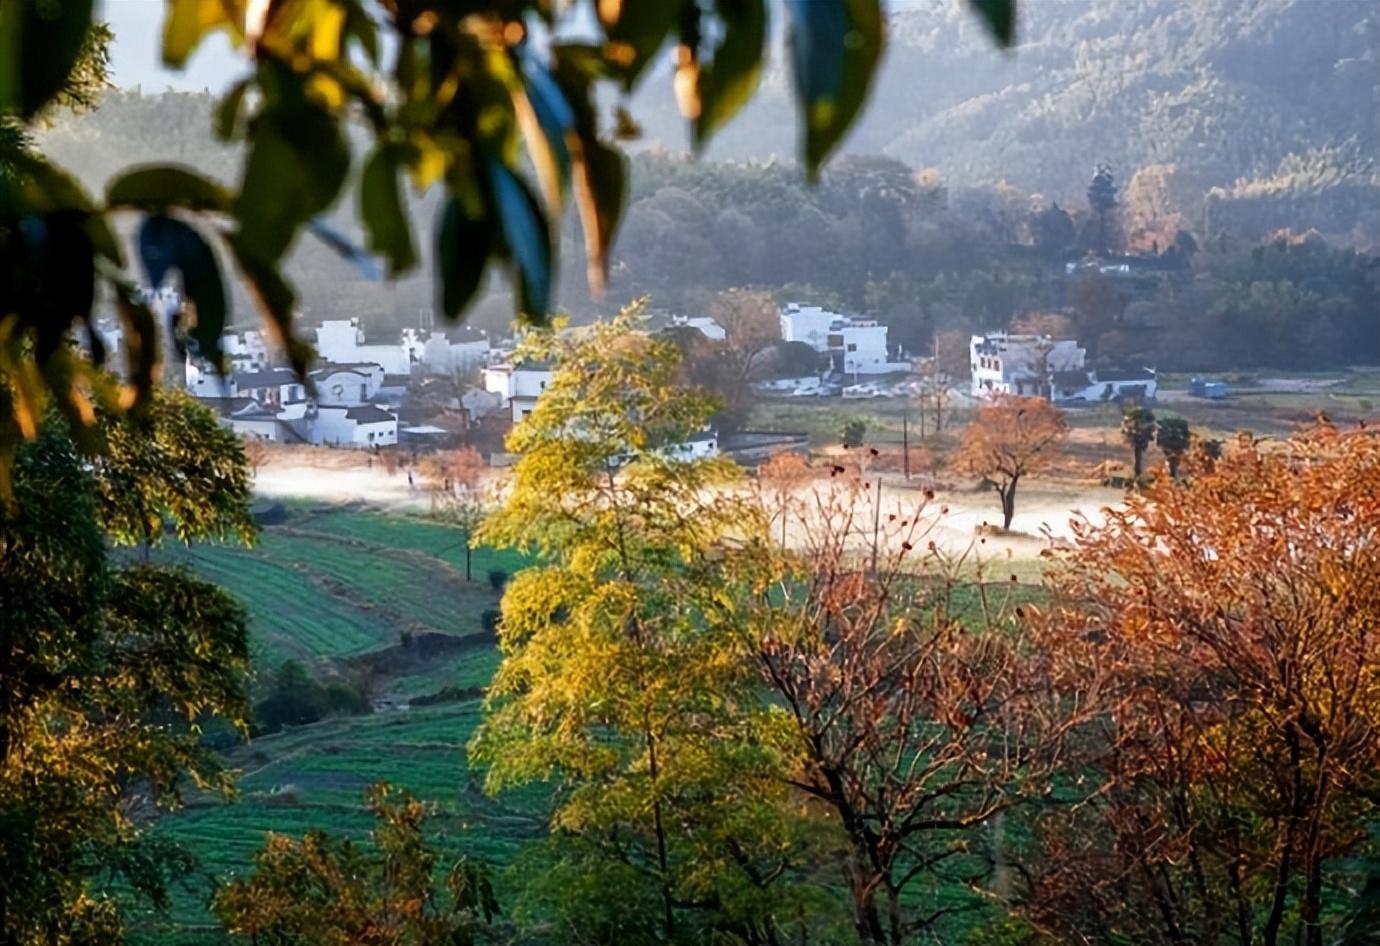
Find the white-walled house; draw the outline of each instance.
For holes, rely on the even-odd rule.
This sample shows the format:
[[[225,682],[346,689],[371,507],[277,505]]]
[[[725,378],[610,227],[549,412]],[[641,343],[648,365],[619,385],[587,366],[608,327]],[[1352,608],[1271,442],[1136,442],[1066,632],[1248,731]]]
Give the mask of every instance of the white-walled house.
[[[1055,402],[1085,402],[1089,403],[1128,399],[1139,401],[1154,401],[1157,393],[1157,374],[1150,368],[1131,368],[1097,369],[1090,371],[1056,372],[1053,376],[1051,386],[1051,400]]]
[[[377,394],[383,385],[385,376],[382,366],[375,363],[347,365],[329,364],[311,372],[310,376],[315,384],[318,404],[324,406],[355,406],[367,403]]]
[[[396,444],[398,435],[398,420],[396,415],[373,405],[355,406],[318,406],[314,417],[308,427],[308,438],[312,443],[356,447],[386,446]]]
[[[718,435],[712,428],[693,436],[684,442],[671,445],[663,450],[671,457],[678,460],[690,460],[714,457],[719,454]]]
[[[1154,371],[1143,367],[1090,369],[1085,366],[1086,352],[1073,340],[1055,340],[1047,336],[988,333],[972,336],[970,347],[971,391],[974,397],[988,397],[1000,394],[1046,397],[1053,402],[1091,402],[1121,399],[1154,400],[1157,392],[1157,377]]]
[[[292,370],[285,368],[271,369],[233,373],[229,380],[229,397],[250,397],[266,408],[283,408],[293,405],[304,405],[306,401],[305,387],[297,378]],[[208,376],[214,382],[218,378],[212,373]]]
[[[448,329],[431,331],[422,342],[420,360],[431,372],[439,374],[466,373],[482,367],[488,363],[490,352],[489,339],[485,333],[466,326],[457,326]]]
[[[808,344],[817,351],[824,352],[828,347],[828,337],[831,327],[837,322],[846,321],[844,316],[818,306],[804,306],[794,303],[785,305],[780,315],[781,334],[783,341]]]
[[[509,362],[483,368],[483,383],[484,389],[501,395],[505,406],[510,409],[512,422],[517,423],[529,414],[535,406],[537,399],[551,383],[553,375],[550,365],[538,362],[530,362],[519,364]]]
[[[829,331],[827,352],[830,356],[834,370],[847,375],[873,375],[911,370],[910,362],[892,362],[889,357],[887,338],[889,329],[884,325],[873,320],[850,319],[835,324]]]
[[[780,315],[782,341],[803,343],[829,356],[832,370],[847,375],[876,375],[908,371],[912,368],[908,361],[891,361],[887,326],[874,320],[844,316],[818,306],[804,306],[794,303],[786,305]]]
[[[274,411],[264,407],[251,397],[228,397],[198,397],[198,402],[216,413],[222,425],[242,437],[277,442],[292,439],[285,425]]]
[[[1048,336],[1028,335],[1010,335],[1002,331],[971,336],[970,350],[971,392],[974,397],[987,397],[999,394],[1010,394],[1026,396],[1045,396],[1049,394],[1050,380],[1056,374],[1083,371],[1086,353],[1074,340],[1055,340]]]
[[[316,329],[317,352],[321,360],[341,364],[374,363],[380,365],[386,374],[410,374],[413,363],[413,353],[419,345],[413,336],[413,345],[397,342],[390,344],[365,344],[365,335],[356,317],[348,320],[325,320]]]
[[[230,331],[223,334],[221,340],[222,351],[231,370],[240,371],[262,369],[268,367],[272,360],[269,344],[262,331],[254,329],[246,329],[239,331]]]

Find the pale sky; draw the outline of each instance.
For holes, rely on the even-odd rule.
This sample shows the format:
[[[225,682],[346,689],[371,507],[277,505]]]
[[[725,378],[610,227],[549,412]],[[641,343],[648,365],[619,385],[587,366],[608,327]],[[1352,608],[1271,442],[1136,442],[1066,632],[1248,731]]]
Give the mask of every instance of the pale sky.
[[[166,7],[166,0],[102,0],[99,13],[111,26],[115,34],[115,41],[111,50],[112,79],[120,87],[142,86],[145,92],[161,92],[167,87],[184,90],[219,92],[247,72],[246,64],[238,58],[223,33],[214,34],[200,45],[184,71],[165,70],[161,61],[161,36]]]

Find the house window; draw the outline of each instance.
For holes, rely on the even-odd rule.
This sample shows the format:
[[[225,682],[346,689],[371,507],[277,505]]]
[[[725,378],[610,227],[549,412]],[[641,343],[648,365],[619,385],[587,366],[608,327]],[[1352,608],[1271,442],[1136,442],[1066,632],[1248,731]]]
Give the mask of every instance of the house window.
[[[857,344],[849,343],[846,349],[850,352],[857,352]]]

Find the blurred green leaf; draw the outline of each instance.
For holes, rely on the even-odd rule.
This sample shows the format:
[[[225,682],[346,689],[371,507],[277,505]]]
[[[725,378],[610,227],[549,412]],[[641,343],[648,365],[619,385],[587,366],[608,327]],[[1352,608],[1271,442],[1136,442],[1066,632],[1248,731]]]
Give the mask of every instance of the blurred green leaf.
[[[1016,0],[967,0],[983,20],[997,41],[1004,47],[1010,47],[1015,40],[1016,26]]]
[[[240,225],[238,242],[241,252],[257,256],[266,263],[276,264],[283,256],[304,222],[327,209],[335,200],[348,174],[349,151],[336,120],[323,108],[304,102],[268,107],[254,119],[249,133],[252,143],[235,212]]]
[[[884,20],[878,0],[786,0],[791,19],[791,47],[794,82],[804,125],[804,157],[807,174],[813,179],[861,110],[882,51]]]
[[[572,114],[573,125],[567,132],[572,160],[576,199],[582,225],[587,259],[587,280],[593,293],[602,293],[607,277],[608,256],[614,235],[625,208],[629,185],[629,163],[623,152],[599,139],[592,85],[598,74],[597,51],[581,44],[565,44],[553,48],[554,77]]]
[[[513,94],[514,104],[533,164],[536,169],[548,207],[557,213],[563,206],[571,170],[571,156],[565,138],[575,122],[571,107],[545,67],[529,58],[525,60],[523,73],[526,81],[514,83]]]
[[[189,168],[172,165],[147,165],[127,170],[107,185],[106,202],[110,208],[127,207],[154,212],[175,206],[198,211],[228,212],[232,205],[232,196],[224,187]]]
[[[358,0],[345,0],[344,5],[347,11],[347,19],[345,29],[346,34],[358,41],[371,65],[378,66],[380,59],[380,53],[378,33],[375,23]]]
[[[75,320],[89,319],[94,298],[94,248],[85,227],[86,214],[72,210],[61,210],[38,217],[29,217],[20,224],[22,263],[28,290],[19,298],[19,308],[35,332],[35,355],[42,364],[65,346],[67,334]],[[53,388],[60,397],[64,395],[60,389]]]
[[[196,320],[190,335],[198,347],[199,354],[221,370],[224,365],[219,340],[225,324],[228,303],[219,265],[211,248],[196,230],[184,222],[156,213],[145,220],[139,232],[139,250],[152,287],[162,285],[168,272],[174,268],[181,274],[183,289],[196,308]]]
[[[126,372],[134,397],[128,409],[137,416],[145,411],[152,397],[158,356],[156,323],[152,312],[139,296],[135,285],[122,281],[116,285],[115,299],[124,331],[124,344],[126,351]]]
[[[621,151],[589,136],[581,139],[580,156],[575,166],[576,189],[585,240],[588,266],[587,278],[592,291],[602,293],[607,277],[609,252],[626,204],[629,187],[629,160]]]
[[[72,175],[35,153],[25,151],[9,156],[8,161],[11,171],[18,180],[17,194],[22,214],[45,214],[64,211],[96,212],[96,204],[80,182]]]
[[[494,223],[487,216],[470,212],[459,198],[453,197],[446,202],[442,212],[437,241],[437,261],[441,291],[441,308],[447,318],[456,319],[475,297],[481,284],[495,235]]]
[[[760,78],[767,32],[767,16],[765,0],[718,0],[715,8],[723,23],[723,38],[710,63],[701,66],[698,79],[699,115],[693,125],[694,144],[698,151],[751,98]]]
[[[165,19],[162,55],[164,64],[170,67],[180,69],[207,33],[224,26],[235,26],[227,14],[227,4],[221,0],[169,0],[169,8]]]
[[[658,51],[662,48],[671,29],[677,23],[683,3],[678,0],[602,0],[596,4],[600,22],[604,27],[609,41],[605,49],[606,60],[621,77],[626,88],[630,89]]]
[[[93,0],[64,0],[57,2],[38,0],[5,0],[0,5],[0,113],[16,114],[24,120],[30,119],[66,87],[92,24]]]
[[[214,114],[214,131],[217,138],[222,141],[232,141],[238,136],[240,129],[240,118],[245,97],[251,87],[251,80],[245,79],[234,84],[217,104]]]
[[[307,370],[314,356],[311,346],[296,337],[293,331],[293,319],[296,300],[295,292],[273,265],[264,262],[257,254],[246,249],[240,235],[234,235],[227,242],[251,288],[251,295],[263,315],[271,333],[288,357],[290,365],[300,378],[307,382]]]
[[[552,247],[546,218],[535,196],[524,182],[501,162],[490,159],[488,166],[494,202],[507,248],[511,252],[514,286],[521,316],[531,324],[545,325],[549,314],[552,276]]]
[[[398,180],[401,160],[398,146],[385,144],[377,149],[368,160],[364,168],[360,192],[360,211],[368,237],[368,249],[382,255],[388,260],[390,277],[396,278],[398,274],[412,268],[417,262],[410,228],[400,192]]]

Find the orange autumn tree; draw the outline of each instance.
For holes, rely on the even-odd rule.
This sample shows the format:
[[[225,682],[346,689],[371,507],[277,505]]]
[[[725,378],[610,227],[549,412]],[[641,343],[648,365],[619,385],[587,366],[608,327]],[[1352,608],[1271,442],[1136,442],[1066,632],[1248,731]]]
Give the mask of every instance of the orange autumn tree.
[[[984,567],[967,554],[949,555],[932,540],[944,512],[933,513],[933,492],[874,518],[876,485],[863,473],[834,473],[813,498],[814,514],[800,520],[798,547],[780,557],[779,586],[761,599],[755,660],[788,765],[784,774],[794,800],[828,827],[820,872],[832,871],[846,890],[856,941],[864,946],[903,946],[923,942],[978,942],[973,911],[1002,898],[1007,879],[1003,819],[1036,810],[1058,772],[1065,736],[1077,726],[1079,707],[1067,705],[1049,685],[1048,662],[1028,653],[1011,629],[1012,599],[983,585]]]
[[[780,539],[782,548],[786,548],[788,522],[791,510],[801,504],[797,493],[811,478],[813,474],[808,460],[800,454],[788,451],[783,451],[773,455],[758,467],[758,483],[773,519],[780,516]]]
[[[1068,429],[1064,414],[1042,398],[999,395],[979,408],[974,419],[964,431],[960,447],[954,461],[957,466],[992,483],[999,496],[1003,517],[1003,529],[1009,530],[1013,519],[1017,486],[1024,477],[1047,467],[1052,460],[1055,447],[1066,437]]]
[[[1144,944],[1305,944],[1374,942],[1361,889],[1380,875],[1380,851],[1368,830],[1380,822],[1380,440],[1367,430],[1345,435],[1324,427],[1270,450],[1246,436],[1211,469],[1198,466],[1186,481],[1159,480],[1098,526],[1078,526],[1077,547],[1052,577],[1055,606],[1030,621],[1031,639],[1060,665],[1063,689],[1072,703],[1097,702],[1102,711],[1085,731],[1072,766],[1084,784],[1080,803],[1052,809],[1041,825],[1039,852],[1031,866],[1033,917],[1068,942],[1132,941]]]

